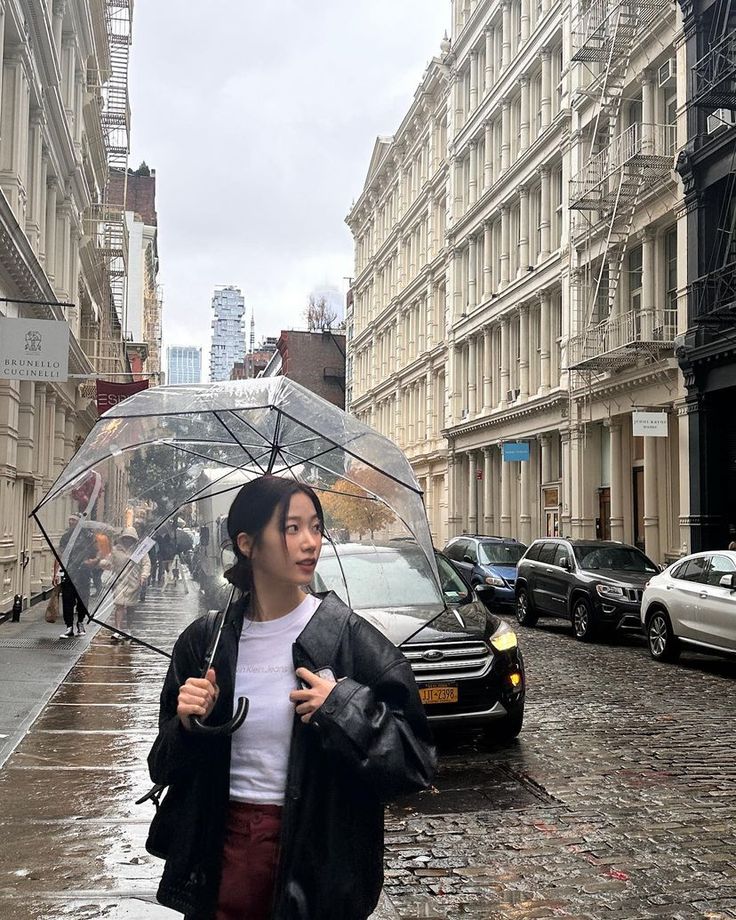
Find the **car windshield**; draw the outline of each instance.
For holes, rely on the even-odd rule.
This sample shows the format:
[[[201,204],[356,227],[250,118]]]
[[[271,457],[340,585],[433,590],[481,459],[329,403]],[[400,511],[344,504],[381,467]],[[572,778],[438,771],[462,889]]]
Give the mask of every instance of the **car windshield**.
[[[574,553],[580,568],[588,570],[602,570],[625,571],[637,573],[656,573],[659,568],[641,552],[633,547],[590,544],[579,544],[574,546]]]
[[[480,560],[482,564],[516,566],[526,550],[526,546],[518,543],[503,543],[488,542],[480,544]]]
[[[426,560],[420,551],[386,549],[379,552],[340,553],[339,563],[334,553],[322,552],[314,579],[316,591],[332,590],[354,609],[371,609],[386,604],[396,607],[431,606],[445,607],[444,601]],[[345,580],[349,586],[350,598],[345,597]],[[340,566],[344,571],[344,580]]]

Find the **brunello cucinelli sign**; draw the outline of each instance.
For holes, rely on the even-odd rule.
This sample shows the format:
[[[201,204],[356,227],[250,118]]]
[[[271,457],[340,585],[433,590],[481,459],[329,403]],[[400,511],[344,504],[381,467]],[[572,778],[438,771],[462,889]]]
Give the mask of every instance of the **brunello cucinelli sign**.
[[[66,382],[68,378],[69,326],[65,321],[23,319],[0,316],[0,378],[49,382]]]

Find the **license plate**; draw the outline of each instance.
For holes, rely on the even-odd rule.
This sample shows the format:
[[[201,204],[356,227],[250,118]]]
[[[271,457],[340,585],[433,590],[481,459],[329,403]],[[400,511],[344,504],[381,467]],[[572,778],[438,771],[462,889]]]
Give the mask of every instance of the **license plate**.
[[[450,686],[441,686],[437,687],[428,687],[420,688],[420,698],[423,704],[431,704],[454,703],[458,703],[458,688]]]

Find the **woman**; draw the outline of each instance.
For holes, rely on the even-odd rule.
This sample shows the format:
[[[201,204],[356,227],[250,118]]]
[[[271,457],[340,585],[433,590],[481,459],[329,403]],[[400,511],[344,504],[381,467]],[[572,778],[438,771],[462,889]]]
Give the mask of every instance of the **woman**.
[[[228,613],[213,669],[199,679],[213,625],[207,616],[192,623],[177,641],[161,697],[160,730],[148,760],[153,781],[170,787],[147,845],[153,854],[167,859],[157,897],[161,903],[199,920],[365,920],[376,906],[382,883],[383,803],[398,795],[428,787],[436,764],[429,729],[408,661],[388,639],[344,605],[334,593],[305,594],[321,550],[324,521],[320,502],[310,487],[266,475],[242,487],[231,507],[227,525],[237,563],[226,575],[244,594]],[[235,697],[247,696],[251,706],[243,726],[231,736],[206,736],[190,731],[190,717],[221,725],[232,717]]]
[[[111,637],[112,642],[126,641],[121,632],[127,632],[127,612],[139,603],[141,589],[147,582],[150,572],[150,563],[147,552],[141,560],[127,565],[132,551],[139,541],[138,533],[132,526],[123,530],[115,542],[108,558],[101,563],[103,567],[110,568],[114,577],[122,572],[113,585],[112,590],[114,606],[114,622],[115,630]]]

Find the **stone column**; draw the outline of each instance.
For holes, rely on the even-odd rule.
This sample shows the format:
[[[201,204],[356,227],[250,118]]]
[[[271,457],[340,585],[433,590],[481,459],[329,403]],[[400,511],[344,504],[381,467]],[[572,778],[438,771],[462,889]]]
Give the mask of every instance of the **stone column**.
[[[519,326],[520,360],[519,364],[520,374],[520,400],[527,400],[529,397],[529,331],[529,310],[528,305],[522,305],[519,309]]]
[[[469,98],[469,105],[471,113],[476,110],[478,103],[478,56],[477,51],[471,50],[469,54],[470,87]]]
[[[478,533],[477,518],[477,480],[476,476],[477,466],[476,451],[467,451],[468,463],[468,532],[473,533]]]
[[[610,434],[610,488],[611,518],[610,522],[611,540],[624,541],[623,461],[622,446],[622,426],[620,418],[615,417],[610,420],[609,426]]]
[[[510,0],[502,0],[501,6],[502,14],[502,48],[501,71],[505,72],[509,66],[511,55],[511,5]]]
[[[655,148],[655,94],[654,73],[648,69],[644,69],[639,77],[642,87],[642,126],[641,147],[643,155],[652,155],[657,152]]]
[[[450,414],[449,424],[458,424],[461,416],[460,410],[461,396],[461,366],[462,356],[459,344],[452,344],[448,350],[448,387],[449,395],[448,402],[449,416]]]
[[[527,187],[519,185],[519,248],[517,277],[521,277],[526,274],[529,266],[529,238],[530,234],[529,205],[529,192]]]
[[[53,7],[53,18],[52,29],[54,42],[59,59],[61,59],[63,21],[66,7],[66,0],[54,0]]]
[[[428,263],[432,261],[436,255],[435,242],[435,202],[432,191],[428,192],[427,209],[427,232],[426,259]]]
[[[551,468],[551,440],[550,435],[545,433],[538,437],[540,448],[541,474],[541,480],[544,485],[552,481]]]
[[[550,254],[551,203],[550,194],[550,168],[545,166],[541,168],[540,172],[541,180],[541,203],[540,226],[540,259],[545,260]]]
[[[572,476],[570,450],[570,429],[561,429],[560,434],[561,464],[561,501],[562,505],[560,527],[560,536],[570,535],[571,529],[571,492]]]
[[[521,0],[520,7],[520,37],[522,45],[528,41],[530,32],[530,0]]]
[[[494,26],[487,26],[484,31],[485,45],[485,71],[484,90],[486,95],[491,90],[493,83],[493,64],[494,42]]]
[[[476,337],[472,336],[468,338],[468,411],[471,418],[477,415],[477,342]]]
[[[541,126],[543,130],[551,124],[551,108],[552,98],[551,75],[551,52],[549,48],[542,48],[540,54],[542,66],[541,93],[540,105],[541,113]]]
[[[528,76],[524,75],[519,79],[520,89],[520,114],[519,137],[519,148],[522,152],[528,149],[530,137],[530,93]],[[522,7],[526,1],[522,0]]]
[[[42,220],[42,194],[41,189],[43,165],[42,160],[42,135],[43,113],[38,109],[34,108],[30,117],[29,150],[28,161],[29,165],[28,186],[29,205],[26,216],[26,233],[33,248],[38,255],[40,248],[40,236]]]
[[[539,391],[540,395],[548,392],[550,388],[550,324],[551,298],[549,292],[543,291],[539,294],[540,308],[540,384]]]
[[[492,224],[490,220],[486,219],[483,224],[484,229],[483,236],[483,273],[482,300],[484,302],[490,299],[492,291]]]
[[[652,341],[655,323],[655,233],[652,227],[648,226],[643,232],[642,247],[642,291],[641,314],[641,340],[646,341]]]
[[[448,530],[447,535],[448,539],[459,534],[460,514],[458,507],[459,490],[458,487],[458,464],[454,449],[451,446],[447,460],[447,485],[448,507]]]
[[[511,536],[511,476],[512,478],[511,464],[503,460],[502,451],[501,453],[501,516],[500,520],[501,526],[501,535],[506,536]]]
[[[469,174],[468,197],[470,207],[476,203],[478,195],[478,166],[477,145],[474,140],[469,143]]]
[[[500,209],[501,215],[501,246],[500,269],[500,289],[505,288],[509,282],[510,230],[509,209],[508,205],[502,205]]]
[[[508,407],[508,393],[510,386],[510,374],[509,331],[509,320],[505,316],[501,321],[501,372],[500,376],[501,394],[501,407]]]
[[[530,461],[524,462],[523,460],[520,464],[520,489],[519,522],[520,538],[523,543],[528,544],[531,540],[531,518],[530,473]]]
[[[448,254],[450,262],[450,274],[452,314],[451,320],[452,324],[458,320],[464,309],[462,293],[462,278],[461,267],[462,251],[457,247],[451,247]]]
[[[506,172],[510,164],[510,100],[506,96],[502,101],[501,132],[501,173]]]
[[[477,305],[477,244],[475,235],[470,235],[468,243],[468,307],[470,311],[474,310]]]
[[[426,393],[424,410],[426,417],[426,438],[428,442],[436,437],[434,397],[434,373],[431,367],[426,371],[425,380],[425,393]]]
[[[482,449],[483,455],[483,524],[484,528],[483,532],[489,534],[493,533],[494,527],[493,486],[493,465],[491,447],[485,447]]]
[[[490,119],[485,121],[484,126],[484,155],[483,178],[483,186],[485,192],[493,183],[493,171],[492,167],[493,161],[492,157],[493,153],[492,124]]]
[[[652,437],[644,437],[644,520],[645,552],[654,562],[661,562],[660,553],[659,512],[658,504],[656,459],[657,451],[657,439]]]
[[[46,239],[45,243],[46,261],[46,273],[52,285],[55,285],[57,260],[56,245],[57,201],[57,179],[53,176],[47,180],[46,214]]]
[[[492,334],[490,325],[483,326],[483,378],[482,411],[483,415],[487,415],[491,412],[492,406]]]

